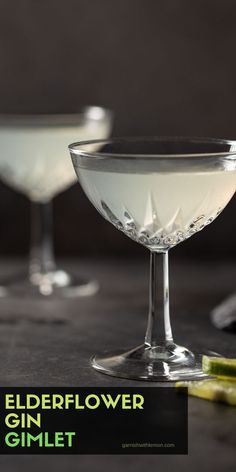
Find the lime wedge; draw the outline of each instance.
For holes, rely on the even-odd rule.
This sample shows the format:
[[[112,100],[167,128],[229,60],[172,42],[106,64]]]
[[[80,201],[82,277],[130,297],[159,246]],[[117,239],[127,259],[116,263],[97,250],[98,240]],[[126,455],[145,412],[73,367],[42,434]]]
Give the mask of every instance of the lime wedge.
[[[230,381],[214,379],[208,379],[200,381],[178,382],[176,383],[176,387],[180,389],[183,387],[188,387],[188,394],[194,396],[213,401],[226,403],[230,405],[236,405],[236,381]]]
[[[236,359],[220,357],[209,357],[205,355],[204,355],[202,359],[202,366],[203,372],[204,372],[210,375],[216,376],[220,378],[225,379],[236,380]]]

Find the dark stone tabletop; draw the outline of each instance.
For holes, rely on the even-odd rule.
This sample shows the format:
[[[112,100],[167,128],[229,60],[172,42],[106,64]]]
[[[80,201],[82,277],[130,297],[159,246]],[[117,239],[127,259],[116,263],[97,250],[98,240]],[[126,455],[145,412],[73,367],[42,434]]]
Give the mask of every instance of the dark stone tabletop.
[[[94,353],[107,349],[132,347],[142,343],[146,325],[148,293],[148,260],[90,260],[83,259],[72,262],[65,261],[65,265],[78,273],[98,279],[100,283],[100,290],[95,297],[63,300],[47,299],[0,299],[0,386],[121,386],[148,385],[144,382],[130,381],[111,377],[95,372],[89,365],[90,356]],[[145,466],[152,470],[169,470],[178,467],[181,472],[194,471],[234,471],[236,466],[236,408],[210,402],[190,397],[189,402],[189,456],[65,456],[0,456],[0,470],[6,472],[21,470],[27,472],[33,470],[37,472],[54,466],[56,471],[106,471],[116,472],[122,469],[129,471],[142,472]],[[211,323],[209,314],[213,308],[236,288],[236,265],[231,261],[182,261],[174,259],[171,265],[171,301],[172,321],[176,342],[187,346],[193,343],[219,352],[225,355],[236,357],[236,335],[217,330]],[[5,261],[0,263],[0,277],[4,278],[9,274],[22,268],[21,262]]]

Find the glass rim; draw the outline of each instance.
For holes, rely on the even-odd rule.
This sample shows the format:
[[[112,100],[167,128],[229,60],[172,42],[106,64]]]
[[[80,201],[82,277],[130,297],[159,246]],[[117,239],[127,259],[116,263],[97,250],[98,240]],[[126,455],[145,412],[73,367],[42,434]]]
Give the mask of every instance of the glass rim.
[[[137,159],[146,158],[155,159],[178,158],[182,158],[190,157],[188,158],[211,157],[229,157],[235,155],[236,157],[236,140],[233,139],[223,138],[201,137],[189,136],[125,136],[123,137],[117,137],[105,139],[97,139],[74,142],[68,146],[70,152],[76,157],[108,159],[119,159],[128,158]],[[113,152],[87,151],[82,147],[95,144],[106,144],[132,142],[140,142],[148,141],[153,142],[155,141],[172,143],[175,142],[182,142],[185,144],[209,144],[233,146],[235,150],[223,151],[206,152],[176,153],[163,153],[151,154],[119,152],[117,153]]]
[[[23,126],[27,126],[31,127],[36,126],[42,127],[47,126],[58,127],[69,126],[73,124],[76,125],[77,122],[82,119],[89,119],[92,121],[100,121],[107,118],[113,119],[113,112],[108,108],[97,105],[88,105],[86,106],[82,106],[75,111],[70,113],[57,113],[53,112],[43,113],[13,113],[9,112],[5,113],[0,113],[0,126],[2,127],[15,126],[19,127]]]

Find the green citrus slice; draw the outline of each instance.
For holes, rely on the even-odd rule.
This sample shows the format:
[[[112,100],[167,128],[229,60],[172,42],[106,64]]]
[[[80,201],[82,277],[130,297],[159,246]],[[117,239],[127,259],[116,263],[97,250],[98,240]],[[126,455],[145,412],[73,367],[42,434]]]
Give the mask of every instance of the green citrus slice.
[[[203,372],[204,372],[210,375],[216,376],[220,378],[235,380],[236,380],[236,359],[220,357],[209,357],[205,355],[204,355],[202,359],[202,366]]]
[[[226,403],[230,405],[236,405],[236,381],[230,381],[214,379],[207,379],[207,380],[183,382],[177,382],[176,387],[180,389],[183,387],[188,387],[188,394],[194,396],[213,401]]]

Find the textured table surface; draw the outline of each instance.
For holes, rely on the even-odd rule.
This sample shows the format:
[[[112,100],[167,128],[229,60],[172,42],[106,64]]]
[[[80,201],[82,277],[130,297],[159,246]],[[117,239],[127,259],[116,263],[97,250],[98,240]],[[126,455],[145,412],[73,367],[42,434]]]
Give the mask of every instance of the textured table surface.
[[[131,347],[142,343],[146,324],[148,289],[148,260],[141,261],[109,260],[98,260],[94,261],[82,260],[64,264],[75,272],[96,277],[100,283],[100,291],[96,296],[88,298],[61,300],[45,299],[25,300],[5,298],[0,300],[0,386],[117,386],[148,385],[144,382],[138,382],[112,378],[96,372],[89,366],[89,358],[93,353],[112,348]],[[121,469],[138,472],[147,467],[157,470],[168,470],[177,466],[183,471],[231,471],[235,470],[236,458],[236,409],[190,397],[189,402],[189,456],[21,456],[0,456],[0,469],[5,472],[20,470],[27,472],[32,470],[37,471],[54,466],[57,471],[107,471],[116,472]],[[227,355],[236,357],[236,335],[219,331],[211,325],[209,314],[212,308],[236,288],[236,265],[231,262],[211,261],[207,262],[175,261],[171,265],[171,299],[172,321],[176,342],[186,345],[196,344],[207,347]],[[0,267],[0,277],[3,278],[22,267],[21,262],[2,261]]]

